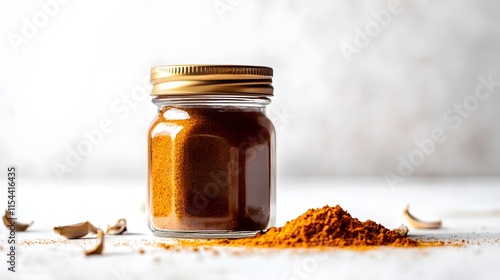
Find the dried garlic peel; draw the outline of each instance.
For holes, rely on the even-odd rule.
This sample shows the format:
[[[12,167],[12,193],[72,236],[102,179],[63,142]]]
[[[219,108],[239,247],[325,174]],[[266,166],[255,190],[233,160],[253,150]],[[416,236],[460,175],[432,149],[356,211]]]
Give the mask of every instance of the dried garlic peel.
[[[403,224],[401,225],[397,228],[396,228],[393,230],[401,235],[401,236],[406,237],[408,235],[409,229],[406,225]]]
[[[106,232],[106,234],[114,235],[118,235],[123,233],[123,232],[127,231],[126,223],[126,219],[124,219],[122,218],[117,221],[115,225],[111,226],[108,225]]]
[[[18,232],[22,232],[27,230],[33,223],[33,220],[32,222],[28,224],[26,223],[21,223],[16,221],[14,224],[15,224],[15,231]],[[12,218],[10,214],[10,211],[6,210],[5,211],[3,218],[3,222],[5,226],[9,229],[11,225],[11,220]]]
[[[73,239],[80,238],[85,236],[89,233],[97,233],[98,229],[93,225],[90,222],[86,221],[87,222],[80,223],[64,226],[54,227],[53,230],[55,233],[60,235],[69,239]]]
[[[420,220],[414,216],[409,212],[409,205],[407,205],[403,212],[403,214],[405,217],[409,225],[415,228],[420,229],[437,229],[441,228],[442,224],[441,220],[435,221],[424,221]]]
[[[89,250],[83,252],[88,256],[91,255],[95,255],[102,254],[102,253],[104,246],[104,234],[102,230],[98,228],[97,233],[97,242],[98,242],[95,247]]]

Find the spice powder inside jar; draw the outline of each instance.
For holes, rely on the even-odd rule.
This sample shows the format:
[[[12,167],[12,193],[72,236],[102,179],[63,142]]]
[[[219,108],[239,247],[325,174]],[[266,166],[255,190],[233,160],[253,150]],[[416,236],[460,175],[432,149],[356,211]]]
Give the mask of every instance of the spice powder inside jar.
[[[275,215],[275,131],[272,123],[264,114],[273,92],[271,84],[272,69],[267,67],[218,65],[173,65],[152,68],[151,79],[153,86],[152,95],[157,96],[152,100],[159,108],[158,114],[150,127],[148,141],[149,170],[148,183],[148,225],[155,235],[171,237],[192,238],[242,237],[249,236],[274,225]]]

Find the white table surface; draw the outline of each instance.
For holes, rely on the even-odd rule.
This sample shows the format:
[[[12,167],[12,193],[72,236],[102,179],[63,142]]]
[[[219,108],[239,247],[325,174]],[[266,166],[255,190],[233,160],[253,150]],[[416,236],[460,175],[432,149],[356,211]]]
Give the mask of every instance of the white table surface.
[[[19,219],[36,221],[28,232],[18,233],[17,273],[7,271],[6,241],[7,231],[2,226],[0,244],[4,249],[0,253],[0,279],[108,279],[121,280],[144,279],[415,279],[500,279],[500,178],[410,179],[394,188],[389,187],[383,178],[343,179],[311,178],[307,179],[287,179],[278,181],[277,226],[305,212],[308,208],[339,204],[360,220],[371,219],[393,229],[404,222],[401,212],[406,203],[410,203],[413,214],[424,217],[441,217],[444,223],[441,230],[411,230],[409,236],[445,240],[466,240],[465,245],[430,248],[383,248],[365,251],[354,251],[346,249],[319,250],[215,248],[217,254],[210,250],[194,251],[188,248],[178,251],[159,248],[151,243],[171,240],[154,237],[147,229],[143,208],[145,197],[145,183],[141,181],[69,180],[55,184],[19,178],[18,197]],[[122,217],[128,220],[128,235],[107,238],[104,254],[100,256],[85,257],[82,252],[85,248],[90,248],[95,241],[92,237],[73,241],[66,241],[52,232],[52,227],[87,220],[102,227]],[[63,241],[52,244],[42,244],[52,240]],[[138,254],[139,248],[145,249],[145,254]]]

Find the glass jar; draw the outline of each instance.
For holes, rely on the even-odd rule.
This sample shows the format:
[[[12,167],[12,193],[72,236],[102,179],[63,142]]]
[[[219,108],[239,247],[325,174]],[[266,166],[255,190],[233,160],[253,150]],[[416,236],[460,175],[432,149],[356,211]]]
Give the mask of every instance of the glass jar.
[[[158,106],[158,114],[151,125],[148,136],[148,224],[154,235],[181,238],[233,238],[250,236],[275,224],[275,128],[264,112],[273,94],[272,80],[273,70],[267,67],[220,65],[172,65],[152,67],[151,75],[153,103]]]

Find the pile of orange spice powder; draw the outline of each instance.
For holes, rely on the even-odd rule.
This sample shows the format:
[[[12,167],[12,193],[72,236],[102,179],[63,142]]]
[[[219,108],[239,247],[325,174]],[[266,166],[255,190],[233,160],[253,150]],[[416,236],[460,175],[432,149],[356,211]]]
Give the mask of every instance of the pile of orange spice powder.
[[[344,247],[362,249],[380,246],[403,247],[436,246],[445,244],[441,242],[421,242],[405,237],[393,230],[390,230],[379,224],[370,220],[362,222],[352,216],[338,205],[334,207],[326,206],[316,209],[311,209],[295,219],[288,222],[282,227],[276,228],[271,228],[264,232],[260,232],[253,237],[240,239],[222,239],[203,241],[200,240],[192,241],[187,240],[179,242],[183,245],[190,246],[205,246],[207,245],[228,246],[261,247],[268,248],[304,248],[313,247],[317,248],[326,247]]]

